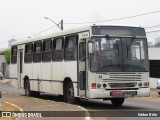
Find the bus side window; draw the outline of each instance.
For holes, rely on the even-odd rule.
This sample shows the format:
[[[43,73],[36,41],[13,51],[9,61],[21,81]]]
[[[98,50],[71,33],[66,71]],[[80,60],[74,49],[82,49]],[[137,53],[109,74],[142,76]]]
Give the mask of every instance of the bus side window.
[[[43,49],[42,60],[43,62],[47,62],[51,61],[52,56],[51,53],[52,43],[52,39],[48,39],[44,41],[43,42]]]
[[[75,35],[71,36],[67,36],[65,39],[65,56],[64,54],[65,60],[77,60],[77,47],[78,35]]]
[[[16,64],[17,62],[17,46],[13,46],[15,47],[12,47],[11,52],[11,64]]]
[[[33,44],[31,43],[27,44],[25,46],[25,55],[24,58],[25,56],[24,61],[26,63],[31,63],[33,60]]]
[[[42,56],[42,42],[41,41],[39,42],[35,42],[34,45],[34,49],[33,58],[33,62],[41,62]]]
[[[59,37],[61,38],[55,38],[53,41],[53,45],[52,58],[53,61],[62,61],[63,59],[64,54],[63,45],[64,40],[63,37]]]

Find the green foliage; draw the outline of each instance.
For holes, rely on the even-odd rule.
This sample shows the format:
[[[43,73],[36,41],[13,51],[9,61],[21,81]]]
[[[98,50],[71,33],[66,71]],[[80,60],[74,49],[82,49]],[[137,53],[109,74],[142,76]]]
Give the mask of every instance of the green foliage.
[[[5,57],[6,63],[9,64],[10,64],[10,58],[11,50],[10,49],[6,51],[4,55]]]

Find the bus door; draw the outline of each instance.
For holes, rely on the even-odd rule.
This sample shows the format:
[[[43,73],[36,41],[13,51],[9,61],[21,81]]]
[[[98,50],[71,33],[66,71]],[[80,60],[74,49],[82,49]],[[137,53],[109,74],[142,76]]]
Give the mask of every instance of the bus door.
[[[83,40],[79,40],[78,49],[78,96],[83,97],[87,96],[86,95],[86,82],[87,84],[86,77],[86,41],[84,38]]]
[[[18,82],[18,88],[24,87],[23,84],[24,86],[23,82],[24,84],[23,79],[23,51],[22,46],[19,46],[18,52],[18,56],[16,57],[18,57],[17,64],[18,69],[17,70],[17,74],[18,80],[17,78]]]

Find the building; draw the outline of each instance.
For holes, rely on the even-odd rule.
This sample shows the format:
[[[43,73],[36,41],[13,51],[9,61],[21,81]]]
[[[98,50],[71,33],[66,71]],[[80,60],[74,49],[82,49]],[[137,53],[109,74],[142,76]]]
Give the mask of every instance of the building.
[[[150,84],[151,88],[156,88],[158,79],[160,79],[160,54],[159,56],[160,51],[160,47],[149,47],[148,50],[149,55],[150,67]]]
[[[6,63],[4,55],[6,50],[8,49],[0,49],[0,71],[4,76],[6,68]]]
[[[153,43],[152,42],[148,42],[148,47],[152,47],[153,45]]]
[[[156,43],[154,44],[156,44],[160,43],[160,37],[157,37],[154,42]]]

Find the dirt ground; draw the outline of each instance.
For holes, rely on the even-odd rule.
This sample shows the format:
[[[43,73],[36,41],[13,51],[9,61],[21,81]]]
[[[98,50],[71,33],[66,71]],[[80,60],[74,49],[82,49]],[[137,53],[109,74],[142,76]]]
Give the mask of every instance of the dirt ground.
[[[30,97],[29,97],[18,95],[13,94],[9,93],[2,93],[3,99],[4,100],[8,102],[12,103],[19,106],[19,107],[25,111],[38,111],[36,112],[41,111],[85,111],[80,107],[79,107],[76,105],[67,104],[62,102],[57,102],[50,100],[46,100]],[[53,120],[53,117],[45,117],[41,118],[20,118],[20,120],[36,120],[34,119],[39,120]],[[73,120],[75,119],[76,120],[84,120],[86,115],[85,112],[82,116],[84,117],[72,117]],[[64,120],[69,120],[72,118],[70,117],[64,117],[66,118],[62,117],[54,117],[54,119],[62,120],[66,119]],[[5,118],[1,119],[0,120],[17,120],[13,118],[11,119],[3,119]],[[17,110],[9,107],[11,106],[6,106],[6,108],[8,108],[12,109],[16,111]]]
[[[5,111],[19,111],[19,109],[3,101],[2,102],[2,110]],[[6,118],[2,117],[4,118],[0,117],[0,120],[16,120],[18,118],[10,118],[4,117]]]
[[[144,101],[155,102],[160,102],[160,97],[156,89],[151,89],[150,96],[151,97],[134,97],[133,99]]]

